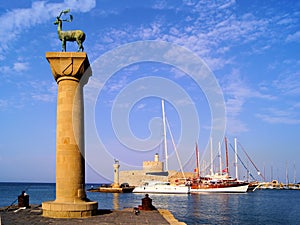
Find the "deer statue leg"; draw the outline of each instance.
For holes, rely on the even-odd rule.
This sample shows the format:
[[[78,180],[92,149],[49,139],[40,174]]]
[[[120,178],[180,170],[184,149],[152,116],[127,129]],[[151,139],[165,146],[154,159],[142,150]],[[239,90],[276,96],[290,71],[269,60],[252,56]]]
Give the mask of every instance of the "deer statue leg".
[[[62,41],[62,52],[66,52],[66,40],[64,38]]]
[[[81,51],[83,52],[84,50],[84,46],[83,48],[82,41],[78,39],[76,41],[78,45],[78,52]]]

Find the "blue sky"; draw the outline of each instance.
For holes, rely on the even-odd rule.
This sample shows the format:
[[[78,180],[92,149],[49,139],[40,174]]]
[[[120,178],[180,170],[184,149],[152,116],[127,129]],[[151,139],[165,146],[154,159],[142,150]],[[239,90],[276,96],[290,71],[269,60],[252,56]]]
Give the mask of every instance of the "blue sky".
[[[195,142],[198,142],[203,166],[209,164],[209,143],[211,132],[219,129],[217,121],[214,128],[214,107],[218,102],[212,99],[208,83],[199,84],[189,72],[188,66],[181,68],[175,63],[184,62],[189,65],[192,55],[199,58],[198,65],[207,68],[207,74],[223,96],[224,104],[219,107],[226,113],[221,125],[226,122],[225,133],[232,146],[235,136],[269,181],[273,167],[273,178],[285,181],[287,166],[290,181],[294,179],[294,166],[300,172],[299,150],[300,146],[300,1],[236,1],[232,0],[216,1],[128,1],[62,0],[48,1],[13,0],[0,2],[0,74],[2,79],[0,93],[1,136],[0,140],[0,181],[22,181],[55,182],[55,132],[57,87],[45,56],[46,52],[62,50],[57,34],[57,28],[53,23],[61,11],[70,7],[74,20],[70,23],[63,23],[63,30],[82,29],[87,35],[84,45],[94,73],[85,89],[86,121],[87,182],[101,182],[104,178],[111,179],[113,158],[121,160],[121,169],[135,169],[142,165],[142,160],[151,160],[157,151],[164,160],[162,145],[161,98],[166,99],[166,114],[185,170],[193,171]],[[176,59],[172,53],[166,61],[152,60],[134,60],[135,55],[144,54],[146,41],[155,42],[157,58],[160,50],[159,43],[165,44],[179,52],[188,53]],[[179,169],[174,148],[168,133],[170,169]],[[100,74],[115,60],[121,60],[118,68],[111,76]],[[76,43],[67,43],[67,51],[77,51]],[[217,140],[214,139],[214,157],[217,163]],[[131,127],[130,136],[123,129],[127,123]],[[190,109],[196,109],[197,116],[185,113]],[[90,123],[95,126],[96,135],[91,134]],[[132,58],[132,64],[121,64]],[[91,136],[101,140],[102,147]],[[233,152],[230,148],[232,166]],[[224,143],[221,150],[224,154]]]

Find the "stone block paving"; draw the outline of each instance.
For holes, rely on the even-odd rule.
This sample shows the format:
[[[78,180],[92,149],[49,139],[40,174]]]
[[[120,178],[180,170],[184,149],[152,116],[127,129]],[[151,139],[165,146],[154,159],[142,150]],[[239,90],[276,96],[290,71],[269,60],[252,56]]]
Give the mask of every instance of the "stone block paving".
[[[61,225],[75,225],[79,224],[86,225],[95,225],[99,224],[106,225],[126,225],[138,225],[157,224],[161,225],[170,224],[158,211],[140,211],[140,215],[135,215],[132,209],[118,210],[98,210],[98,214],[92,217],[86,218],[75,218],[69,219],[51,218],[47,218],[42,216],[42,210],[40,206],[38,207],[34,207],[27,209],[23,209],[16,212],[14,211],[18,208],[11,207],[8,211],[6,208],[0,209],[0,225],[40,225],[44,224]]]

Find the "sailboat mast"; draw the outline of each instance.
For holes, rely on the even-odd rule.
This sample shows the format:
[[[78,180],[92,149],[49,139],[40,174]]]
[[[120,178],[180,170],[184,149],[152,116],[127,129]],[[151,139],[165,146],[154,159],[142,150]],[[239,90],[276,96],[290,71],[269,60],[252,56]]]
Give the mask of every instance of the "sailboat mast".
[[[288,163],[286,160],[286,184],[290,183],[289,182],[288,171]]]
[[[196,142],[196,171],[197,179],[201,178],[200,177],[199,161],[199,155],[198,146]]]
[[[263,177],[264,177],[263,181],[265,182],[266,181],[265,176],[266,178],[265,173],[265,162],[264,165],[264,173]]]
[[[212,138],[210,138],[210,162],[211,160],[210,164],[211,162],[211,167],[210,172],[211,170],[211,176],[213,176],[214,175],[213,170],[213,149],[212,142]]]
[[[219,141],[218,145],[219,157],[219,163],[220,175],[222,175],[222,163],[221,148],[221,144]]]
[[[162,105],[162,113],[163,125],[163,129],[164,145],[165,161],[165,171],[168,171],[168,156],[167,147],[166,126],[165,108],[164,105],[164,100],[163,98],[161,103]]]
[[[226,168],[227,176],[229,176],[229,170],[228,155],[228,148],[227,139],[225,136],[225,141],[226,155]]]
[[[294,182],[292,183],[296,184],[296,170],[295,161],[294,163]]]
[[[264,173],[263,175],[254,163],[253,161],[247,153],[244,148],[241,144],[242,143],[238,143],[241,148],[245,154],[246,156],[249,160],[256,170],[258,175],[262,177],[263,181],[266,181],[265,176],[265,163],[264,166]]]
[[[273,181],[273,165],[271,163],[271,181]]]
[[[235,156],[235,162],[236,176],[237,181],[238,179],[238,161],[237,146],[237,138],[234,138],[234,142]]]
[[[166,117],[166,122],[168,129],[171,139],[173,145],[178,161],[182,175],[184,179],[186,179],[185,174],[184,174],[182,165],[177,149],[176,145],[174,141],[173,135],[171,131],[170,126]]]

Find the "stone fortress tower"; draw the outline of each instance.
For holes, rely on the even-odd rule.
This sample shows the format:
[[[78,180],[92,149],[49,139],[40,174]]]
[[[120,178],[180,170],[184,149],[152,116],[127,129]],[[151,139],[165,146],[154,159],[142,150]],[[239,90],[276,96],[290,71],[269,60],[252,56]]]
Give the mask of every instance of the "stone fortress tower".
[[[159,155],[156,153],[154,157],[154,161],[144,161],[143,164],[143,168],[144,169],[140,170],[120,171],[120,178],[119,176],[120,183],[129,183],[130,185],[137,186],[141,184],[141,182],[145,181],[149,181],[153,180],[158,181],[168,181],[168,171],[164,171],[164,163],[160,161],[159,160]]]
[[[137,186],[141,185],[142,182],[147,181],[158,181],[165,182],[169,181],[173,184],[178,184],[177,182],[183,177],[182,172],[171,170],[165,171],[164,168],[164,162],[159,161],[159,155],[156,153],[154,156],[154,161],[144,161],[142,170],[135,170],[119,171],[119,179],[120,183],[128,183],[133,186]],[[184,172],[185,177],[190,178],[194,176],[194,172]]]
[[[164,163],[159,161],[159,156],[157,152],[154,157],[154,161],[144,161],[143,164],[143,169],[144,171],[153,172],[163,172],[164,170],[163,171],[164,165]]]

